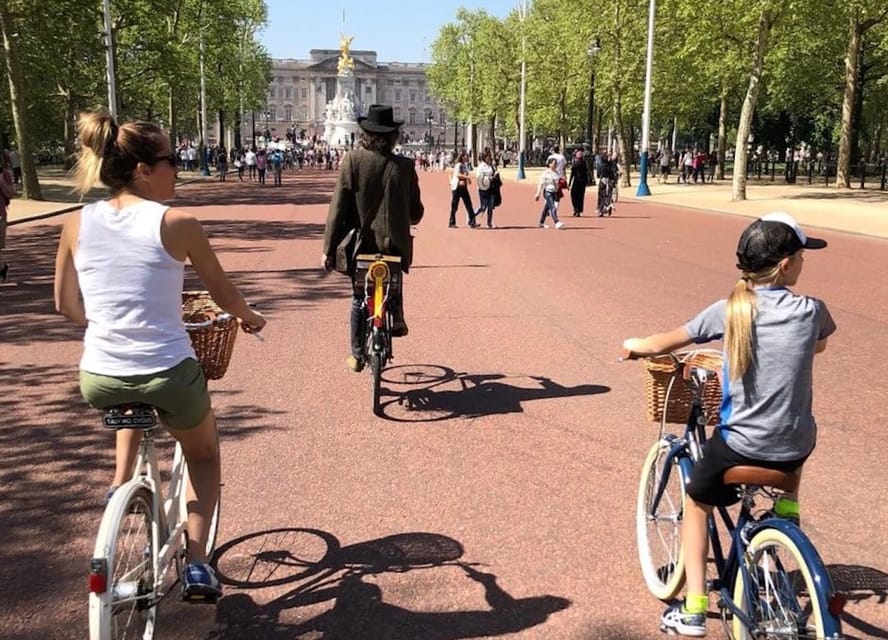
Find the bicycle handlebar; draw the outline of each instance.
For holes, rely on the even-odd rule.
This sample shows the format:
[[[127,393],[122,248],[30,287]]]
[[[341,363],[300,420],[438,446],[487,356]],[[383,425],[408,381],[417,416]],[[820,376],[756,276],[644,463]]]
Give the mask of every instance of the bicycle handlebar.
[[[201,322],[184,322],[186,330],[194,330],[211,327],[218,323],[227,321],[235,317],[228,313],[222,313],[215,317]],[[265,342],[265,338],[256,331],[249,331],[247,332],[261,342]],[[236,317],[237,323],[242,324],[242,320]]]

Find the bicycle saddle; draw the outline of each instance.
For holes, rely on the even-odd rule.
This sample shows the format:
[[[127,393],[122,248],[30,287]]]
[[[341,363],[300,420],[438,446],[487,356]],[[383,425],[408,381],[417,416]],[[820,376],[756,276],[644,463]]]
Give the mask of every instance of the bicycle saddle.
[[[777,470],[753,466],[737,466],[725,471],[723,480],[725,484],[750,485],[775,488],[791,494],[797,490],[800,482],[800,474],[796,472],[782,472]]]
[[[146,429],[155,427],[157,423],[157,418],[155,410],[153,406],[141,403],[128,403],[104,408],[103,422],[106,427],[117,429],[129,428]]]

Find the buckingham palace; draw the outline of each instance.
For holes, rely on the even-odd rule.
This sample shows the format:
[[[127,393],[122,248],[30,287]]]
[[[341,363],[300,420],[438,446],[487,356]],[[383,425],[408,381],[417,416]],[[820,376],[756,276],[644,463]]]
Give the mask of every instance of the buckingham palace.
[[[265,113],[254,113],[256,130],[268,129],[272,137],[283,138],[291,127],[298,133],[304,131],[306,137],[321,136],[324,130],[326,104],[335,98],[337,83],[337,64],[340,53],[338,49],[312,49],[309,60],[273,59]],[[404,122],[403,130],[411,141],[423,142],[430,132],[435,143],[444,145],[447,128],[447,115],[430,93],[426,78],[427,63],[378,62],[376,51],[351,50],[351,55],[354,60],[355,95],[358,99],[358,115],[364,115],[369,105],[379,103],[392,105],[396,119]]]

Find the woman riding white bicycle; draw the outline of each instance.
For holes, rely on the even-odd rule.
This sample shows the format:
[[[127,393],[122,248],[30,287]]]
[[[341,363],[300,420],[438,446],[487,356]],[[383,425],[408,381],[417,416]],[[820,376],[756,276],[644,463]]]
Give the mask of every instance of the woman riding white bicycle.
[[[216,424],[203,374],[182,321],[182,297],[185,259],[190,261],[215,301],[227,312],[241,319],[244,331],[260,331],[267,321],[248,307],[237,287],[227,278],[199,222],[193,216],[161,204],[175,196],[176,157],[167,134],[153,123],[131,122],[119,126],[107,113],[82,113],[77,124],[81,147],[75,170],[76,190],[83,195],[99,181],[110,188],[110,198],[89,204],[69,218],[63,226],[56,260],[55,303],[58,311],[86,329],[80,369],[80,388],[84,397],[95,409],[138,402],[155,406],[159,416],[181,446],[189,468],[187,565],[183,577],[183,595],[220,596],[221,586],[207,560],[205,548],[211,519],[219,495],[220,471]],[[125,429],[117,431],[115,473],[109,493],[132,476],[141,430]]]

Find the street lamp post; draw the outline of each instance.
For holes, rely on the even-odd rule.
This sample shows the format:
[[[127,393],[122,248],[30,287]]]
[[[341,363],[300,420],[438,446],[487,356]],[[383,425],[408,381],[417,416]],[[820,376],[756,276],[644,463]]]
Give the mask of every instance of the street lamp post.
[[[526,39],[524,23],[527,16],[528,6],[528,0],[519,0],[518,7],[518,14],[521,25],[522,45],[521,70],[520,93],[519,120],[519,153],[517,174],[516,176],[518,180],[522,180],[526,178],[525,168],[526,158],[526,139],[525,116],[526,78]]]
[[[600,39],[595,37],[587,52],[589,56],[591,64],[591,71],[588,108],[586,137],[590,145],[590,152],[594,155],[597,151],[597,141],[593,138],[596,138],[594,130],[594,103],[595,81],[595,60],[600,51]]]
[[[105,30],[106,50],[108,101],[110,114],[116,121],[117,115],[117,102],[115,78],[114,53],[113,46],[113,37],[110,8],[110,0],[103,0],[103,17]]]
[[[201,126],[200,130],[201,140],[199,144],[201,173],[204,176],[210,176],[207,139],[208,138],[207,129],[206,94],[205,59],[204,58],[205,48],[203,35],[204,29],[200,28],[199,55],[200,89]],[[202,22],[203,2],[200,9],[201,13],[200,22],[202,28]]]
[[[656,6],[656,0],[650,0],[647,42],[646,71],[644,95],[642,131],[642,143],[640,161],[640,176],[638,188],[636,193],[636,197],[645,197],[651,195],[647,180],[648,168],[648,151],[650,143],[650,120],[651,98],[652,65],[653,51],[654,25]]]

